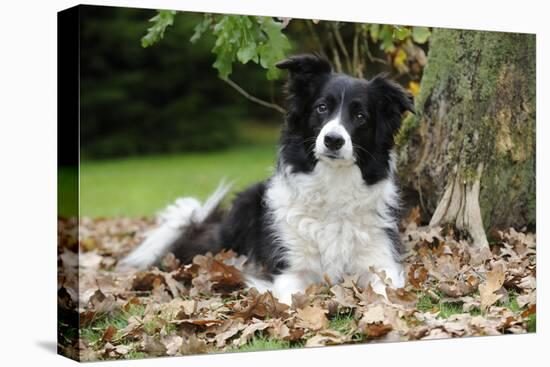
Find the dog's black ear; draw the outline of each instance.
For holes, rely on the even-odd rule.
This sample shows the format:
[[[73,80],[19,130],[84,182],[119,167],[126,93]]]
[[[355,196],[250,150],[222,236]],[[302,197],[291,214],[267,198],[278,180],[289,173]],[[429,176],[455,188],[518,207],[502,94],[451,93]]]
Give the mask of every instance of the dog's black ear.
[[[317,55],[305,54],[293,56],[276,64],[279,69],[285,69],[289,71],[289,76],[286,88],[288,101],[290,105],[288,109],[295,110],[301,110],[310,100],[323,83],[327,80],[332,71],[330,64],[326,59]]]
[[[331,73],[331,67],[328,61],[324,58],[320,56],[311,54],[305,54],[301,55],[296,55],[291,57],[276,64],[276,67],[280,69],[286,69],[290,71],[291,77],[299,75],[311,75],[327,73]]]
[[[393,141],[393,135],[400,127],[403,113],[407,111],[414,113],[414,102],[412,94],[403,88],[402,86],[388,78],[387,74],[382,74],[377,76],[368,82],[369,94],[369,103],[371,107],[371,111],[376,117],[379,128],[379,133],[385,135],[379,137],[384,139],[391,138]]]

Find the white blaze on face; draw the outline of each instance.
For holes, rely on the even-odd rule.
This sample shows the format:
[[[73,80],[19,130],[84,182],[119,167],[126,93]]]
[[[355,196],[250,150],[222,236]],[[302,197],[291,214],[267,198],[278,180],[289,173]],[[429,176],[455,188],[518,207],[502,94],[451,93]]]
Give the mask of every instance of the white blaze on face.
[[[335,163],[341,160],[348,162],[353,162],[353,151],[351,138],[348,132],[341,123],[340,114],[338,116],[326,124],[321,130],[316,139],[315,150],[315,154],[317,158],[327,161],[332,161]],[[325,146],[325,136],[329,134],[336,134],[341,136],[344,140],[343,146],[337,151],[332,151]],[[332,155],[336,155],[339,159],[331,158],[326,156],[327,154]]]

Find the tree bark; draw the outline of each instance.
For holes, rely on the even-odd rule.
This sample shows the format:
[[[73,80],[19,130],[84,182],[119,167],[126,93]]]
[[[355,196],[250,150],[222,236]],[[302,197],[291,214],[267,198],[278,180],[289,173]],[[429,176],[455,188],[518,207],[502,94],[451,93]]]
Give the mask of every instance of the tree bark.
[[[450,224],[469,233],[477,246],[487,247],[486,230],[493,227],[535,228],[535,212],[535,35],[508,33],[442,29],[433,29],[428,59],[416,101],[416,114],[406,118],[397,138],[401,182],[406,191],[414,193],[431,225]]]

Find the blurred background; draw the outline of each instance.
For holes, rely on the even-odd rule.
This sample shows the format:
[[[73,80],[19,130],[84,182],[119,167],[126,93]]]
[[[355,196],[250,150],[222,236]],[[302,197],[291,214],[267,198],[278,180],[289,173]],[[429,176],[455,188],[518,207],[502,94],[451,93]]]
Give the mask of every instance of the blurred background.
[[[196,196],[204,200],[223,178],[235,182],[235,191],[269,176],[275,162],[279,130],[284,119],[281,109],[284,105],[284,75],[273,68],[274,63],[291,54],[314,52],[324,55],[331,60],[336,70],[367,78],[385,71],[415,94],[426,62],[427,42],[430,32],[427,28],[245,16],[231,16],[125,8],[82,6],[81,11],[81,106],[81,214],[85,216],[140,216],[153,214],[179,196]]]

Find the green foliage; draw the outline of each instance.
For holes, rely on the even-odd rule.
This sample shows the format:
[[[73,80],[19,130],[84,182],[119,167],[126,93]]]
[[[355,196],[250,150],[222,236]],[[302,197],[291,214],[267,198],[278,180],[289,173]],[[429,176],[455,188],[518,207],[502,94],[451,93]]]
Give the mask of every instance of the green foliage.
[[[177,11],[169,10],[158,10],[157,15],[150,19],[150,22],[154,23],[152,27],[148,28],[146,35],[141,38],[142,47],[148,47],[152,45],[164,37],[164,33],[167,27],[173,25],[175,15]]]
[[[418,27],[390,25],[370,24],[364,24],[363,27],[367,35],[370,35],[371,40],[375,43],[380,43],[380,49],[387,53],[395,52],[400,43],[405,43],[411,41],[411,40],[418,44],[425,44],[428,40],[431,34],[430,29],[426,27]]]
[[[216,38],[212,51],[216,56],[216,60],[213,65],[218,71],[220,78],[226,78],[233,72],[233,64],[237,61],[243,64],[253,62],[260,65],[267,70],[267,79],[271,80],[279,78],[279,72],[275,64],[286,57],[286,53],[290,50],[290,44],[287,38],[283,33],[283,23],[276,21],[270,17],[250,16],[228,15],[214,16],[210,14],[205,14],[204,18],[195,28],[195,32],[191,38],[191,42],[197,42],[209,29]]]
[[[412,27],[412,31],[411,35],[414,42],[421,44],[423,44],[427,42],[431,34],[429,28],[425,27]]]

